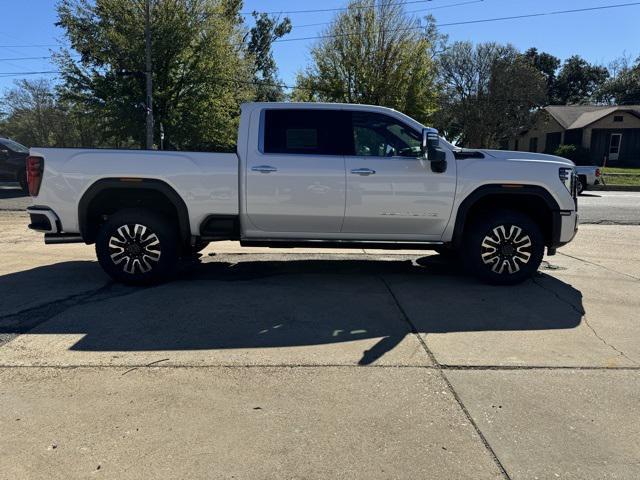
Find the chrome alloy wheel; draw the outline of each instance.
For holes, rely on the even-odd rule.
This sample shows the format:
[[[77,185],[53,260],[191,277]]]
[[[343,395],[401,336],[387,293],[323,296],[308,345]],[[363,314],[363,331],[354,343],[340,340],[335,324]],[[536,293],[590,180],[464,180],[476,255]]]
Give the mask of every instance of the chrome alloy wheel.
[[[528,263],[532,254],[532,242],[529,235],[523,233],[522,229],[514,225],[508,227],[504,225],[499,225],[486,235],[483,240],[481,246],[481,254],[483,263],[487,265],[492,265],[491,269],[494,273],[501,274],[507,269],[508,273],[512,274],[520,271],[521,266]]]
[[[122,268],[124,272],[133,275],[139,271],[141,273],[147,273],[153,268],[153,264],[158,262],[161,256],[160,243],[158,236],[146,226],[138,224],[127,224],[119,227],[116,232],[109,239],[109,252],[111,259],[115,265],[123,264]]]

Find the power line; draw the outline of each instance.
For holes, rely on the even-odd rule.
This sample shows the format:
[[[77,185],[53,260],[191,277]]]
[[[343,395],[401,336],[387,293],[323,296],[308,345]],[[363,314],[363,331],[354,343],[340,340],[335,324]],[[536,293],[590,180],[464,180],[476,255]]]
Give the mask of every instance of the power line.
[[[7,61],[26,60],[34,60],[45,59],[49,59],[52,57],[48,56],[42,56],[38,57],[24,57],[4,58],[0,58],[0,61]]]
[[[387,6],[404,5],[431,2],[435,0],[413,0],[409,1],[405,1],[389,3],[379,3],[372,5],[362,5],[360,6],[356,5],[349,7],[344,7],[320,9],[295,10],[285,11],[269,11],[255,12],[261,14],[275,15],[282,14],[317,13],[339,11],[345,11],[351,8],[362,9],[375,8],[382,5]],[[240,15],[252,15],[254,12],[240,12]]]
[[[45,71],[23,72],[0,72],[0,77],[5,78],[3,77],[20,76],[32,75],[43,74],[57,74],[62,73],[61,71],[53,70],[51,71]]]
[[[426,9],[422,9],[405,12],[408,14],[411,14],[424,12],[428,12],[436,10],[442,9],[471,4],[484,2],[486,0],[472,0],[463,2]],[[298,25],[294,24],[292,25],[293,29],[300,28],[315,26],[329,25],[334,22],[321,22],[317,23]]]
[[[640,5],[640,1],[621,4],[609,5],[594,7],[575,9],[536,13],[513,16],[499,17],[439,24],[435,24],[438,28],[450,26],[484,23],[537,17],[575,13],[599,10],[627,7]],[[321,35],[305,37],[285,38],[274,40],[274,43],[302,41],[341,37],[357,35],[361,35],[361,32],[350,32],[351,33]],[[390,33],[402,31],[416,30],[426,28],[423,26],[416,26],[414,27],[408,27],[400,29],[392,29],[379,32],[380,33]]]
[[[57,44],[24,44],[20,45],[0,45],[0,48],[32,48],[51,47],[55,47],[60,46]]]

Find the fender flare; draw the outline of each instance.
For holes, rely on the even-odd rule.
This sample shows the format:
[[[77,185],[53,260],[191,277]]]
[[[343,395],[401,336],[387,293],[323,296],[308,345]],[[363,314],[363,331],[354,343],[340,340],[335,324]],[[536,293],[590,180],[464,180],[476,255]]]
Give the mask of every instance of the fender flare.
[[[487,184],[479,187],[468,195],[461,203],[457,211],[452,242],[455,247],[459,247],[462,243],[463,233],[469,211],[480,200],[490,195],[495,195],[506,194],[511,195],[534,196],[543,200],[552,214],[551,239],[552,244],[559,242],[561,227],[561,221],[560,208],[554,197],[543,187],[534,185],[494,184]]]
[[[87,231],[89,208],[90,203],[103,191],[112,189],[145,190],[152,190],[163,194],[175,208],[177,213],[180,235],[183,240],[188,241],[191,235],[188,210],[186,204],[180,195],[169,185],[165,182],[157,179],[135,178],[126,177],[128,178],[106,178],[98,180],[89,187],[81,197],[78,207],[78,215],[79,229],[84,241],[91,240],[87,238],[89,232]]]

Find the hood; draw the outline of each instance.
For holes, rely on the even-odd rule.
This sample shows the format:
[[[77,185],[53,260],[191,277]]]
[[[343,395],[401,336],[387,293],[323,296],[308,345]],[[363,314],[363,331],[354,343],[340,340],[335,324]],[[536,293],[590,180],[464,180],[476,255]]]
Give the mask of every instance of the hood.
[[[505,160],[522,161],[555,163],[568,166],[569,167],[574,167],[575,165],[572,161],[563,157],[545,154],[520,151],[492,150],[477,150],[490,157]]]

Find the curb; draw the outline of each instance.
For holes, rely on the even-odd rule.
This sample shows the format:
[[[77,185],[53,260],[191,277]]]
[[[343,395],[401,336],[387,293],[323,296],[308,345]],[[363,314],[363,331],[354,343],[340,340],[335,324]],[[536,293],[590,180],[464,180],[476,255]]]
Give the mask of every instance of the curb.
[[[640,192],[640,186],[626,185],[593,185],[588,187],[588,191],[623,191]]]

